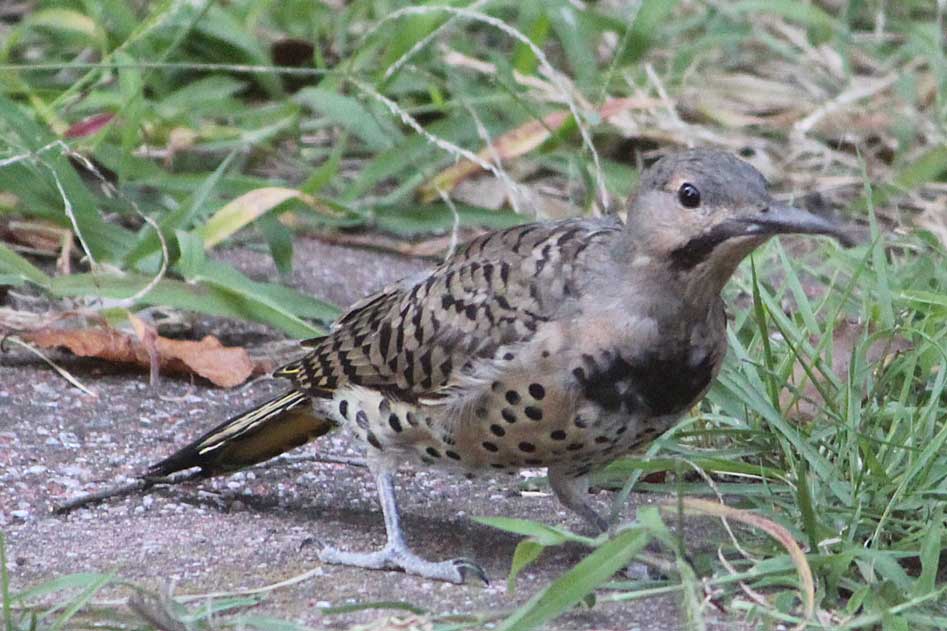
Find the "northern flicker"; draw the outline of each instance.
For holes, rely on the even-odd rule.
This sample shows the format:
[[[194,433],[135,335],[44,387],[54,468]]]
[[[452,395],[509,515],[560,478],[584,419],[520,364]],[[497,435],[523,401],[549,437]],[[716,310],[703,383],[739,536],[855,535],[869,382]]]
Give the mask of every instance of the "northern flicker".
[[[292,383],[288,392],[223,423],[148,470],[152,477],[198,466],[209,476],[263,461],[341,426],[349,429],[365,447],[385,518],[387,543],[380,551],[361,553],[325,548],[319,557],[325,562],[404,572],[458,583],[483,571],[468,559],[434,562],[416,556],[404,542],[392,477],[404,462],[475,474],[544,466],[557,499],[602,531],[609,525],[587,502],[588,473],[660,436],[704,395],[719,371],[726,351],[726,320],[721,291],[743,257],[778,233],[826,234],[848,243],[844,230],[824,218],[773,200],[761,173],[731,154],[709,150],[692,150],[662,158],[642,174],[639,188],[629,201],[625,220],[615,216],[529,224],[481,235],[431,271],[404,279],[356,303],[335,323],[329,335],[304,342],[310,353],[275,372]]]

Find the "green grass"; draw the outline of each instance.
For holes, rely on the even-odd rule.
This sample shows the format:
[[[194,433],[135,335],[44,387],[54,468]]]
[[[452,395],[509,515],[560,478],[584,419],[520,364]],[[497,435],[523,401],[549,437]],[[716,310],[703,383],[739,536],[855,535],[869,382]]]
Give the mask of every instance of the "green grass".
[[[783,527],[804,547],[816,581],[813,628],[947,629],[944,501],[947,497],[947,272],[945,190],[947,179],[947,64],[943,16],[929,0],[824,2],[766,1],[588,3],[583,11],[565,0],[425,3],[355,0],[340,9],[309,0],[140,3],[44,0],[18,22],[0,26],[0,236],[13,220],[71,230],[84,257],[68,275],[51,273],[53,252],[0,241],[0,283],[70,301],[89,312],[108,307],[133,311],[153,305],[257,321],[296,337],[315,335],[337,314],[336,306],[291,290],[279,282],[291,269],[294,231],[384,233],[406,241],[458,229],[499,227],[560,212],[550,189],[564,195],[573,214],[615,209],[636,183],[639,159],[671,145],[719,144],[749,156],[786,194],[822,193],[827,203],[870,227],[872,243],[846,252],[829,243],[809,251],[774,242],[756,254],[729,286],[732,349],[722,376],[700,408],[641,457],[618,461],[600,477],[623,500],[631,489],[723,500]],[[593,607],[675,592],[693,628],[704,625],[704,588],[727,610],[765,628],[804,622],[798,575],[785,548],[758,530],[735,524],[740,539],[720,544],[730,570],[710,554],[677,561],[668,581],[635,585],[614,580],[611,571],[653,537],[672,545],[675,510],[644,514],[639,524],[609,540],[583,540],[589,557],[514,612],[459,618],[424,612],[438,629],[473,627],[491,619],[505,629],[534,628],[578,603]],[[112,575],[58,577],[14,594],[5,572],[0,578],[6,631],[108,625],[145,629],[124,610],[94,603],[99,589],[125,585]],[[418,202],[441,171],[514,128],[564,110],[572,113],[529,153],[504,160],[495,180],[512,201],[498,210],[478,206],[476,197]],[[294,623],[253,617],[252,602],[236,596],[197,606],[168,604],[169,615],[200,628],[298,629]],[[273,259],[274,282],[254,282],[213,258],[214,250],[236,241],[262,244]],[[527,536],[513,561],[518,569],[575,535],[538,524],[496,522]],[[619,96],[642,101],[619,116],[603,118],[599,109]],[[663,484],[641,474],[668,471]],[[295,67],[277,61],[302,53]]]

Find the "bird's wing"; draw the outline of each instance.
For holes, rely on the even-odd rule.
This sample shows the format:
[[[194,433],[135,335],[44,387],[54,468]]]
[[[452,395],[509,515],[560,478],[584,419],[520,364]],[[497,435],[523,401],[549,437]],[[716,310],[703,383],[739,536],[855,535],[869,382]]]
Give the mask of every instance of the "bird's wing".
[[[435,395],[461,371],[471,368],[478,358],[492,358],[500,347],[529,340],[542,322],[551,318],[566,303],[579,295],[587,263],[619,232],[620,224],[616,219],[572,220],[542,224],[529,224],[487,234],[470,242],[462,251],[428,273],[400,281],[360,301],[337,320],[330,335],[310,341],[312,352],[278,370],[275,374],[293,379],[299,388],[312,392],[328,392],[349,384],[380,389],[407,400]]]

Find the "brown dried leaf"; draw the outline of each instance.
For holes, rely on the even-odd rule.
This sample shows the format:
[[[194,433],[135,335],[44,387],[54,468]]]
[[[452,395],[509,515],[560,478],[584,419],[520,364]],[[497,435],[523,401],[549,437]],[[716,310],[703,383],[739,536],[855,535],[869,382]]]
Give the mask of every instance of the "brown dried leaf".
[[[196,374],[219,386],[227,388],[241,384],[254,373],[257,368],[245,349],[240,347],[224,347],[217,338],[208,335],[199,341],[177,340],[158,336],[151,327],[146,327],[138,338],[107,327],[93,327],[79,329],[45,328],[21,334],[23,340],[43,348],[64,347],[77,356],[97,358],[116,363],[132,364],[146,369],[152,367],[152,357],[156,355],[156,360],[161,372],[168,374]]]
[[[40,220],[41,221],[16,221],[0,222],[0,239],[29,248],[37,254],[55,255],[60,252],[67,235],[71,237],[71,231],[60,227],[48,222]]]

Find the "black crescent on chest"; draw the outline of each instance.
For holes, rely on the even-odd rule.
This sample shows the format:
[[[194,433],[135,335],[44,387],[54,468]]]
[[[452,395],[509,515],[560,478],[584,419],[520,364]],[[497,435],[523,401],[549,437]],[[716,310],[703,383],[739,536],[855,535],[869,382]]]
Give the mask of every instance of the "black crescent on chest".
[[[681,413],[696,403],[698,399],[710,384],[720,360],[716,353],[697,349],[687,349],[670,354],[647,353],[627,358],[615,351],[605,352],[597,357],[584,355],[582,365],[573,369],[573,374],[580,386],[584,398],[610,412],[646,412],[653,417]]]

